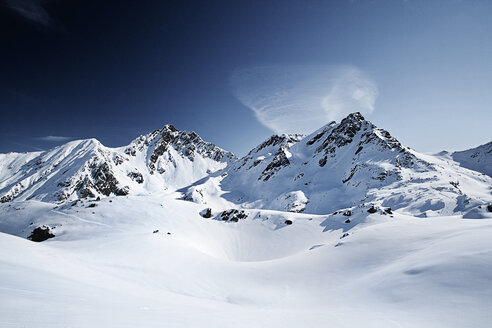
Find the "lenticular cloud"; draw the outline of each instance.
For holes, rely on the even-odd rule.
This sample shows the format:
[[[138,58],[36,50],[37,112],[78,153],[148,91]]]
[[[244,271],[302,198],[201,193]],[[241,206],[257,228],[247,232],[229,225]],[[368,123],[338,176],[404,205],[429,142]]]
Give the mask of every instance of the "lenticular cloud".
[[[308,133],[333,120],[338,120],[350,113],[358,111],[364,114],[371,113],[374,109],[374,104],[378,93],[376,83],[354,66],[264,66],[234,70],[230,80],[232,91],[239,101],[254,112],[258,120],[276,133]]]

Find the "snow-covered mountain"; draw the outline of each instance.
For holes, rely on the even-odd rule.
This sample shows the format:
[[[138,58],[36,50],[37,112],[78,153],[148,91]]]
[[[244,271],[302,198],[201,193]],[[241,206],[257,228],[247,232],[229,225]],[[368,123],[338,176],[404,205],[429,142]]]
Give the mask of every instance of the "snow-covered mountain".
[[[310,135],[274,135],[241,158],[237,158],[231,153],[203,140],[194,132],[179,131],[170,124],[134,140],[127,146],[113,149],[104,146],[95,139],[74,141],[45,152],[0,155],[0,200],[4,202],[33,199],[59,203],[85,198],[94,199],[112,195],[145,194],[181,188],[185,199],[204,204],[218,203],[224,206],[325,214],[342,209],[371,207],[390,208],[406,214],[423,216],[448,215],[456,213],[465,213],[491,201],[491,178],[469,169],[474,169],[487,173],[490,167],[492,143],[468,151],[452,153],[452,157],[424,155],[404,146],[387,131],[375,126],[359,113],[352,113],[339,123],[331,122]]]
[[[453,160],[459,163],[463,167],[488,175],[490,177],[492,177],[492,142],[488,143],[475,148],[463,151],[458,151],[451,154]]]
[[[491,179],[476,172],[463,169],[456,164],[438,157],[421,154],[404,146],[388,132],[373,125],[358,113],[353,113],[338,123],[333,122],[305,137],[294,135],[273,136],[225,169],[221,175],[217,175],[195,184],[186,191],[187,197],[201,203],[214,203],[208,194],[213,189],[213,195],[218,195],[244,208],[259,208],[320,214],[330,213],[344,208],[377,206],[383,208],[391,208],[407,214],[423,216],[447,215],[466,212],[491,201]]]
[[[171,125],[166,125],[161,130],[157,130],[133,140],[128,146],[113,149],[104,146],[95,139],[73,141],[46,152],[0,154],[0,202],[33,199],[61,203],[82,198],[94,198],[115,195],[126,195],[132,193],[147,193],[182,187],[226,166],[234,158],[233,154],[203,140],[194,132],[179,131]]]
[[[0,326],[141,327],[397,327],[486,327],[491,322],[492,288],[492,178],[484,174],[491,163],[487,145],[464,152],[424,155],[406,147],[388,133],[354,112],[339,123],[331,122],[310,135],[274,135],[241,158],[201,139],[195,132],[180,131],[169,125],[134,140],[126,147],[110,148],[93,139],[70,142],[45,152],[0,154]]]

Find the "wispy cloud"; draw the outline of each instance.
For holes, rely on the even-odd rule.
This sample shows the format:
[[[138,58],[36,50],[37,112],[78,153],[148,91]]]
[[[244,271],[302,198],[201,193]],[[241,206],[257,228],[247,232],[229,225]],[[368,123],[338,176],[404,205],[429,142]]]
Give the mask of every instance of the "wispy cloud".
[[[44,136],[42,137],[37,137],[36,140],[51,142],[58,142],[67,141],[73,139],[72,137],[60,136]]]
[[[307,65],[298,65],[294,66],[262,66],[235,70],[229,80],[234,94],[244,105],[252,110],[259,122],[277,133],[308,133],[333,120],[338,120],[350,113],[357,111],[367,114],[373,111],[378,92],[376,83],[357,67],[351,66]]]
[[[52,25],[53,21],[50,15],[45,9],[42,5],[47,1],[43,0],[4,0],[4,4],[18,14],[27,19],[33,22],[44,26],[48,26]]]

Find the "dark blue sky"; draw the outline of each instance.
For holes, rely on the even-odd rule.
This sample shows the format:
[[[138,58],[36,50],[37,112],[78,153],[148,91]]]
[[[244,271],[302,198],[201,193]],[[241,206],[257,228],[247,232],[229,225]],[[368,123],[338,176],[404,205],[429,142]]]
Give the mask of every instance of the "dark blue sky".
[[[194,130],[205,139],[241,155],[274,132],[258,122],[254,112],[238,101],[231,90],[230,77],[238,69],[274,65],[278,68],[307,65],[348,65],[364,72],[377,85],[378,93],[373,112],[366,117],[389,131],[405,144],[421,151],[456,150],[478,145],[492,140],[490,125],[492,117],[492,5],[489,1],[145,1],[7,0],[0,6],[0,152],[46,149],[60,143],[62,138],[45,138],[50,135],[77,139],[95,137],[108,146],[122,146],[137,136],[171,123],[179,129]]]

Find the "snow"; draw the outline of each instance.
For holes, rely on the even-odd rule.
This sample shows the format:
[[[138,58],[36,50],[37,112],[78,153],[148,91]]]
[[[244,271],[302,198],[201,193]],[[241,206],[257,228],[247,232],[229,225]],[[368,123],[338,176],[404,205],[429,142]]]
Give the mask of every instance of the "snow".
[[[386,131],[378,128],[355,113],[338,123],[332,122],[310,135],[274,135],[240,159],[201,138],[193,132],[179,131],[170,125],[140,137],[124,147],[110,149],[94,139],[72,141],[46,152],[0,154],[0,327],[8,327],[356,327],[487,327],[492,319],[492,179],[487,172],[491,159],[486,145],[464,152],[424,155],[402,145]],[[38,244],[27,239],[34,229],[46,225],[55,236]]]
[[[344,224],[345,216],[322,216],[261,210],[256,210],[244,220],[229,222],[203,218],[198,214],[203,206],[177,199],[175,192],[163,195],[115,197],[98,201],[95,208],[87,208],[88,203],[54,209],[45,203],[32,201],[0,205],[1,217],[10,219],[11,234],[25,237],[23,221],[34,220],[33,227],[43,223],[55,227],[56,238],[38,243],[0,232],[0,305],[0,326],[77,327],[165,326],[174,327],[246,327],[257,326],[280,327],[313,327],[326,326],[349,327],[443,327],[487,326],[492,317],[488,310],[492,301],[492,220],[463,220],[458,216],[421,219],[398,214],[393,216],[355,212],[351,218],[355,225]],[[293,221],[292,225],[282,224],[287,217]],[[346,229],[350,233],[342,238]]]
[[[488,143],[475,148],[463,151],[458,152],[454,152],[452,155],[453,160],[457,162],[462,166],[471,170],[477,171],[492,177],[492,142]]]
[[[363,204],[377,204],[384,207],[391,207],[402,213],[418,216],[434,216],[451,215],[468,212],[474,208],[492,202],[491,192],[492,178],[462,167],[457,163],[448,158],[422,154],[403,146],[386,131],[376,127],[356,114],[338,124],[331,123],[294,143],[271,143],[272,137],[254,149],[246,156],[226,168],[227,175],[223,177],[218,185],[223,191],[222,197],[238,206],[250,208],[260,208],[290,211],[289,206],[284,200],[289,193],[302,192],[305,199],[303,208],[306,213],[322,214]],[[282,152],[287,154],[288,165],[283,165],[277,154]],[[355,129],[353,127],[361,127],[352,137],[343,131]],[[254,160],[260,153],[263,157],[261,161]],[[484,161],[489,164],[492,159],[488,157]],[[194,188],[200,188],[195,183]],[[277,136],[278,140],[284,136]]]

